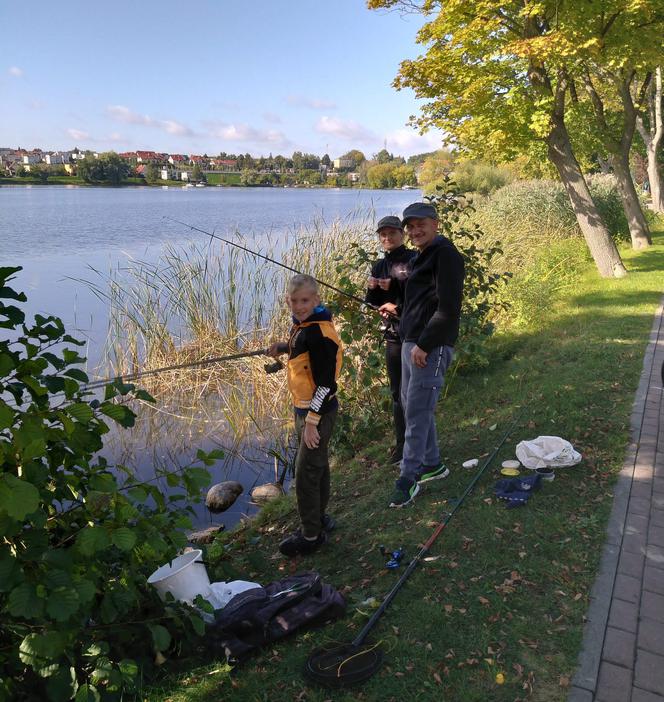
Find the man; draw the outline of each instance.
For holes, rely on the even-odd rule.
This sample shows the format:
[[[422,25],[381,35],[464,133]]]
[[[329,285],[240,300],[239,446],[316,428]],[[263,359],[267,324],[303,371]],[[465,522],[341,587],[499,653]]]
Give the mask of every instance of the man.
[[[373,263],[367,285],[365,300],[377,308],[389,301],[397,306],[402,304],[405,285],[409,274],[412,259],[417,255],[415,251],[404,246],[404,233],[400,218],[396,216],[384,216],[377,224],[376,231],[384,256]],[[385,353],[386,365],[393,402],[393,414],[395,437],[395,448],[390,452],[389,462],[393,465],[399,464],[402,458],[405,433],[405,421],[400,398],[401,376],[401,340],[398,333],[398,320],[393,317],[383,322],[381,328],[385,342]]]
[[[436,433],[434,411],[443,383],[444,375],[453,358],[453,347],[458,337],[464,273],[463,258],[451,241],[438,233],[438,216],[435,207],[428,203],[418,202],[410,205],[403,212],[402,221],[407,235],[419,254],[412,263],[411,273],[407,281],[402,309],[390,302],[381,306],[380,311],[386,318],[395,314],[400,316],[399,334],[402,341],[402,356],[401,402],[404,410],[406,427],[403,455],[398,479],[389,506],[399,508],[411,504],[422,483],[446,477],[450,471],[441,463]]]

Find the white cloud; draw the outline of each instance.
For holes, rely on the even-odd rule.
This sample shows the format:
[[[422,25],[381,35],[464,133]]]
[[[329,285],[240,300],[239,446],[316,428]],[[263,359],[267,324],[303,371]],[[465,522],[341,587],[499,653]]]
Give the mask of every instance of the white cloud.
[[[138,113],[123,105],[111,105],[106,108],[107,114],[116,121],[122,123],[150,127],[162,130],[171,135],[192,137],[196,134],[193,129],[177,121],[168,119],[162,120],[153,118],[148,115]]]
[[[422,135],[412,129],[402,128],[388,133],[384,137],[387,142],[387,147],[388,151],[404,155],[411,155],[417,153],[432,151],[442,148],[443,134],[437,131],[430,131]]]
[[[18,78],[23,77],[24,73],[23,69],[20,68],[16,66],[12,66],[7,70],[8,74],[14,77]]]
[[[285,99],[291,106],[302,107],[315,110],[325,110],[336,109],[337,105],[333,102],[328,100],[310,98],[300,95],[290,95]]]
[[[319,133],[332,135],[338,138],[350,141],[373,141],[377,140],[377,135],[366,127],[352,120],[343,120],[338,118],[326,116],[322,116],[317,122],[314,129]]]
[[[266,122],[274,124],[282,124],[282,118],[277,114],[269,111],[262,114],[263,118]]]
[[[206,125],[208,127],[210,136],[229,141],[238,142],[247,142],[259,145],[268,145],[276,147],[284,147],[289,145],[290,143],[286,136],[280,131],[271,129],[265,130],[258,129],[246,124],[231,124],[220,122],[207,122]]]
[[[67,129],[67,133],[70,137],[76,141],[91,140],[89,133],[85,131],[73,128]]]

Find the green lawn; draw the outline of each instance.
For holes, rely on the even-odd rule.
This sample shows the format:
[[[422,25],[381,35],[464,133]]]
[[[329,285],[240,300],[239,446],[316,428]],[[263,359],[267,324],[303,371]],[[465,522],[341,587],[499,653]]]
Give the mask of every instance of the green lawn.
[[[621,251],[630,276],[623,280],[601,280],[591,265],[532,328],[518,333],[503,333],[493,339],[491,363],[485,371],[455,378],[438,411],[441,444],[453,474],[446,480],[425,487],[411,509],[391,510],[384,508],[396,474],[384,461],[391,438],[388,416],[379,418],[373,443],[356,436],[359,447],[353,458],[337,461],[333,474],[333,494],[330,509],[340,522],[330,544],[317,554],[299,561],[293,569],[315,569],[347,595],[348,613],[342,621],[268,647],[230,676],[219,652],[202,647],[188,657],[166,664],[160,684],[142,692],[145,699],[195,702],[212,699],[288,701],[358,700],[459,700],[475,702],[528,700],[564,701],[580,647],[583,620],[603,543],[615,476],[621,466],[628,437],[629,415],[654,312],[664,289],[664,231],[658,231],[654,246],[645,252]],[[514,434],[431,551],[434,558],[417,569],[373,631],[372,640],[381,643],[388,662],[365,686],[346,692],[332,692],[309,685],[300,675],[308,652],[325,642],[350,642],[367,618],[366,598],[383,598],[401,572],[386,570],[377,546],[404,547],[411,557],[474,474],[459,467],[463,460],[489,453],[524,407],[525,411]],[[277,541],[297,526],[292,500],[285,498],[244,529],[224,536],[209,552],[212,579],[240,578],[268,582],[284,575],[292,566],[276,552]],[[525,507],[509,510],[491,494],[501,461],[513,457],[516,442],[542,434],[556,434],[571,440],[585,458],[578,467],[559,471],[554,483],[546,483]],[[496,674],[503,673],[505,684],[497,685]]]

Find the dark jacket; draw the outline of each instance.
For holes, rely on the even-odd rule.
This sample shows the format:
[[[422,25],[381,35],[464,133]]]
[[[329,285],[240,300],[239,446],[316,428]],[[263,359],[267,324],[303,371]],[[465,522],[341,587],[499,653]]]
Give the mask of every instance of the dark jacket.
[[[414,259],[410,275],[406,283],[404,301],[400,313],[399,333],[402,341],[414,342],[426,352],[443,345],[453,346],[458,336],[463,289],[464,269],[463,258],[451,241],[442,236],[437,236],[428,247]]]
[[[417,252],[402,245],[393,251],[385,253],[383,257],[374,262],[371,269],[371,276],[375,278],[391,278],[391,284],[387,291],[380,288],[368,289],[365,296],[365,301],[378,307],[387,302],[393,303],[399,306],[403,303],[405,286],[410,272],[413,259],[417,256]],[[398,321],[388,321],[383,328],[385,339],[389,341],[400,341],[398,331]]]
[[[342,357],[342,343],[333,324],[331,313],[320,305],[309,318],[301,322],[294,319],[288,343],[288,383],[296,412],[307,416],[307,422],[317,424],[321,415],[326,413],[337,407],[336,392]]]

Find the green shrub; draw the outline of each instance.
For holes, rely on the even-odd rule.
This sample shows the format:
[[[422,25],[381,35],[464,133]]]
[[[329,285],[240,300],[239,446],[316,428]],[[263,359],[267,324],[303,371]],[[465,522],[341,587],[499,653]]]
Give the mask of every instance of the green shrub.
[[[569,239],[555,242],[549,246],[540,248],[537,255],[526,268],[516,271],[512,278],[502,289],[501,296],[506,304],[501,310],[500,319],[502,325],[517,328],[525,328],[536,322],[541,322],[551,311],[556,301],[564,290],[574,283],[580,270],[592,259],[583,239]]]
[[[173,558],[186,541],[184,530],[190,527],[191,503],[200,499],[201,488],[209,483],[209,474],[203,467],[191,467],[161,475],[178,494],[164,495],[153,482],[139,483],[122,465],[112,469],[100,454],[109,419],[124,427],[132,427],[135,415],[126,402],[133,398],[152,400],[145,392],[119,382],[106,386],[103,401],[83,389],[88,377],[78,366],[84,361],[75,349],[83,344],[65,333],[61,319],[37,315],[33,325],[26,324],[24,312],[16,304],[27,299],[8,285],[18,268],[0,268],[0,326],[11,340],[0,341],[0,609],[0,700],[18,699],[79,700],[117,700],[135,693],[138,682],[150,671],[155,655],[172,648],[174,640],[205,631],[198,611],[173,602],[163,604],[145,579],[155,568]],[[199,461],[209,466],[221,454],[198,452]]]
[[[476,210],[472,218],[480,227],[484,233],[482,241],[485,246],[491,246],[500,240],[504,251],[503,255],[496,258],[495,262],[499,267],[514,271],[526,267],[538,257],[540,248],[561,240],[582,236],[568,198],[561,183],[549,180],[516,181],[496,191],[489,197],[478,199],[474,202]],[[589,180],[589,186],[594,200],[611,235],[616,239],[629,240],[627,225],[616,183],[612,176],[591,176]]]
[[[462,161],[455,166],[452,176],[458,188],[465,193],[478,193],[482,195],[486,195],[508,184],[514,180],[513,174],[509,169],[478,161]]]

